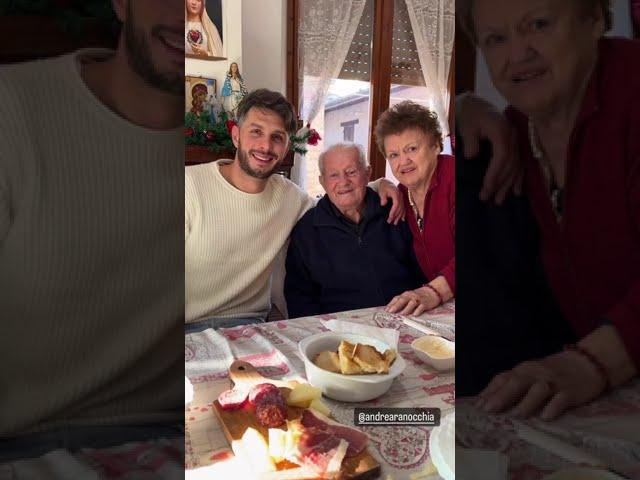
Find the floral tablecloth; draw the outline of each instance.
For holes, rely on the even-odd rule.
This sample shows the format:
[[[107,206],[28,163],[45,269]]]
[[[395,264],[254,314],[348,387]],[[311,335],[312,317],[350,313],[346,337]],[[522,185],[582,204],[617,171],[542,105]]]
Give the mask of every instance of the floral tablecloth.
[[[630,479],[640,480],[640,381],[637,380],[587,405],[570,411],[551,423],[531,418],[526,422],[529,426],[558,438],[603,460]],[[492,451],[504,454],[508,463],[508,478],[512,480],[538,480],[556,471],[572,467],[571,463],[556,454],[533,445],[518,437],[516,421],[506,415],[490,415],[474,407],[472,398],[460,398],[456,403],[456,442],[458,447]]]
[[[424,334],[404,324],[398,315],[375,315],[382,307],[254,325],[249,325],[215,331],[211,329],[185,336],[185,373],[194,386],[194,399],[185,412],[185,462],[187,469],[187,478],[212,478],[211,474],[223,475],[236,469],[231,467],[233,455],[212,409],[212,403],[220,393],[230,387],[227,368],[235,359],[251,362],[263,376],[289,380],[306,378],[303,362],[298,352],[298,342],[308,336],[328,329],[322,324],[333,319],[397,329],[400,334],[398,349],[408,365],[405,370],[394,382],[390,390],[380,398],[369,402],[354,404],[323,399],[339,422],[353,426],[353,408],[358,407],[433,407],[441,409],[443,416],[455,406],[455,372],[439,373],[416,357],[410,345],[412,341]],[[429,460],[429,428],[409,426],[402,427],[386,426],[361,428],[370,438],[369,452],[382,464],[382,479],[409,479],[412,473],[423,471]],[[454,325],[455,304],[450,302],[420,317]]]

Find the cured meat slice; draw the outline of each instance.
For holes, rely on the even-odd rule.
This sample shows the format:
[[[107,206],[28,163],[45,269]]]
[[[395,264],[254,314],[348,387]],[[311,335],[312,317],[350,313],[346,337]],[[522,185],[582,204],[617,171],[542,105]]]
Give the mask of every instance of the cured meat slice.
[[[300,439],[298,446],[298,451],[296,457],[297,462],[313,471],[321,478],[333,478],[339,474],[341,465],[348,448],[348,443],[343,439],[337,437],[331,433],[318,430],[314,428],[305,429]]]
[[[241,408],[245,403],[248,396],[248,391],[245,389],[235,388],[233,389],[227,390],[221,393],[218,398],[218,401],[222,409],[227,410],[233,410]]]
[[[281,426],[286,422],[287,416],[287,412],[286,407],[282,404],[277,403],[261,402],[256,407],[255,416],[260,424],[266,427],[273,428]]]
[[[251,388],[249,392],[249,403],[254,406],[257,406],[262,403],[273,403],[285,405],[285,400],[279,388],[272,384],[268,383],[261,383],[263,384],[258,384]]]
[[[332,420],[316,411],[307,409],[302,413],[301,422],[305,429],[310,429],[329,433],[348,442],[348,449],[346,453],[346,457],[352,457],[357,455],[363,451],[368,442],[368,437],[359,430],[338,423]]]

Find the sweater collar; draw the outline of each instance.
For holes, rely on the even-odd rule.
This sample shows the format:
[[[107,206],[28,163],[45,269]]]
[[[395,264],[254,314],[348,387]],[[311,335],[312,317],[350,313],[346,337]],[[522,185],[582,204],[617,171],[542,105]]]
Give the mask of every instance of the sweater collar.
[[[314,226],[320,227],[325,226],[332,226],[341,225],[341,219],[346,219],[335,205],[334,206],[326,193],[319,201],[315,209],[313,221]],[[379,195],[367,186],[364,202],[365,206],[364,214],[362,220],[359,225],[361,226],[382,213],[376,207],[376,202],[379,202]]]

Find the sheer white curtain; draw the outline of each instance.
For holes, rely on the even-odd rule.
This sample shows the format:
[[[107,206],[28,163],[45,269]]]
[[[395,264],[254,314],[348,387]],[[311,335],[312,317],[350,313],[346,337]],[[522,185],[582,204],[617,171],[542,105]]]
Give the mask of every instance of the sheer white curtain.
[[[415,38],[416,44],[424,78],[428,91],[428,102],[438,115],[444,136],[449,133],[448,121],[449,101],[448,81],[455,35],[455,0],[405,0]]]
[[[300,6],[298,73],[299,97],[299,112],[304,124],[311,123],[323,107],[332,79],[337,78],[342,67],[362,15],[366,0],[302,0]],[[303,189],[305,174],[303,160],[297,155],[292,175]]]

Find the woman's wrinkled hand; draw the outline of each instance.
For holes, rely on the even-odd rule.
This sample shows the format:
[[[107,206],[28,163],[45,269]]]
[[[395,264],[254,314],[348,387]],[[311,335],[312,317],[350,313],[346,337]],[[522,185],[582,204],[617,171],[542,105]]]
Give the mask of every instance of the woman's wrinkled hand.
[[[464,157],[468,159],[476,157],[480,152],[480,142],[483,138],[491,141],[493,153],[486,171],[480,196],[482,200],[486,201],[493,197],[497,204],[501,204],[512,189],[517,194],[521,194],[523,175],[523,168],[519,158],[518,151],[517,137],[515,131],[501,112],[489,102],[472,94],[461,94],[456,100],[456,126],[464,144]]]
[[[571,351],[563,351],[538,360],[523,362],[512,369],[496,375],[489,384],[479,395],[476,405],[490,413],[508,412],[518,418],[525,418],[540,412],[540,417],[545,420],[551,420],[556,418],[568,409],[585,404],[597,397],[606,388],[606,383],[601,374],[588,358],[577,352]]]
[[[385,308],[385,311],[392,313],[399,313],[402,315],[412,315],[417,316],[436,307],[440,304],[440,299],[429,287],[422,287],[414,290],[407,291],[394,297]]]
[[[392,203],[391,211],[390,210],[387,222],[391,224],[397,225],[400,221],[405,219],[405,207],[399,189],[391,182],[385,179],[381,179],[378,188],[378,193],[380,197],[382,206],[385,206],[390,199]]]

